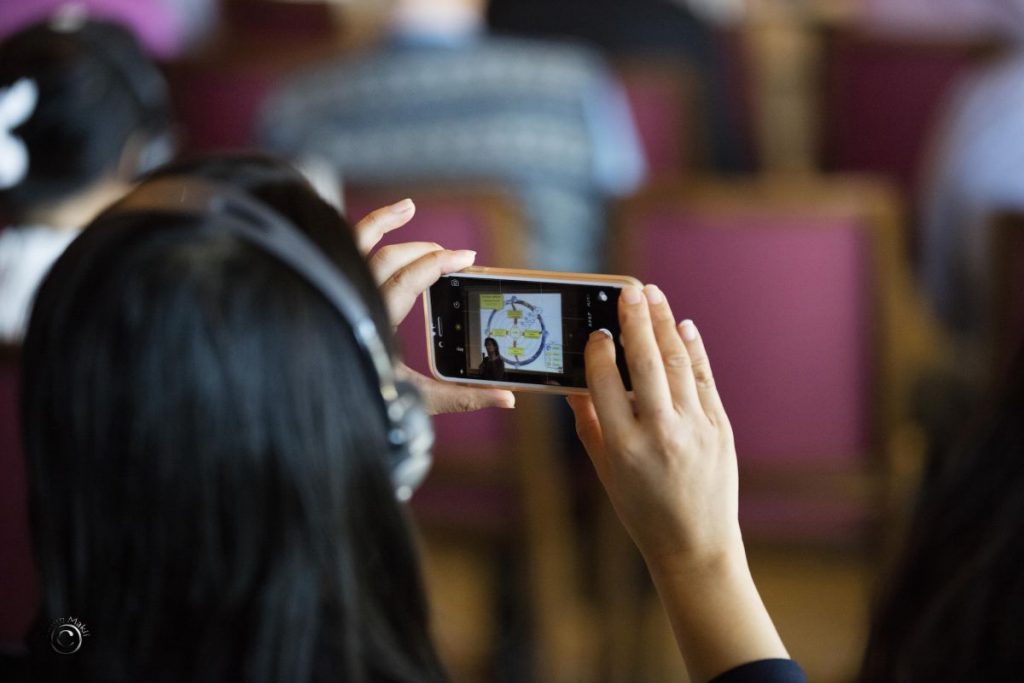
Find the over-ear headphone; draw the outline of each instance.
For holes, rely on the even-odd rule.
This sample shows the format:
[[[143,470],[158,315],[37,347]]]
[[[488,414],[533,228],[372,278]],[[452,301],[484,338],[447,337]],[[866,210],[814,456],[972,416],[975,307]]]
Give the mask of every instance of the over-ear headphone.
[[[432,424],[413,385],[397,378],[393,361],[361,296],[340,271],[294,224],[265,203],[225,184],[179,176],[156,179],[145,182],[110,209],[108,213],[153,213],[215,216],[217,226],[278,260],[301,277],[328,301],[350,328],[367,364],[376,376],[388,429],[391,475],[396,495],[400,500],[408,500],[429,471],[432,460],[431,451],[434,440]]]

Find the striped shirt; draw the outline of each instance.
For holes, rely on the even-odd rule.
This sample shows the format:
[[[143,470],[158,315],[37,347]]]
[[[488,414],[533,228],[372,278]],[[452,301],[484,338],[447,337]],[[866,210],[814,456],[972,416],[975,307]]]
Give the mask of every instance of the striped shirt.
[[[270,98],[260,119],[260,138],[268,147],[291,156],[318,154],[336,165],[347,184],[418,182],[494,182],[512,188],[521,198],[532,233],[527,241],[533,266],[565,270],[589,270],[601,265],[605,199],[632,191],[643,177],[644,163],[625,99],[597,56],[576,47],[521,40],[480,37],[447,43],[406,38],[394,40],[381,49],[354,60],[321,66],[292,80]]]

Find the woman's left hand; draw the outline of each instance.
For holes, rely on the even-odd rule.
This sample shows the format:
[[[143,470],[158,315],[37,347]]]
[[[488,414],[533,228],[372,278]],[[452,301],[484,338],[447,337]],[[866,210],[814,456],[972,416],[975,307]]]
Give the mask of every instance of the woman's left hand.
[[[450,251],[435,243],[410,242],[384,246],[369,257],[369,266],[380,287],[392,324],[397,327],[406,317],[419,297],[442,276],[468,267],[474,262],[475,252],[466,250]],[[403,362],[398,368],[400,375],[415,384],[421,393],[429,414],[465,412],[491,407],[512,408],[516,405],[514,394],[505,390],[468,388],[430,378],[409,368]],[[386,234],[407,224],[415,214],[415,206],[411,200],[405,199],[393,205],[377,209],[355,225],[355,237],[361,251],[367,256]]]

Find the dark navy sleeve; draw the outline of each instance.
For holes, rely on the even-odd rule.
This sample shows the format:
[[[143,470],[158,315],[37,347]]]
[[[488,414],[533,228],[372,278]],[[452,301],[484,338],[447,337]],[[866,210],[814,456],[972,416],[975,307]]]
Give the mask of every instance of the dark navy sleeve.
[[[807,683],[807,678],[800,666],[791,659],[766,659],[745,664],[725,672],[714,678],[710,683]]]

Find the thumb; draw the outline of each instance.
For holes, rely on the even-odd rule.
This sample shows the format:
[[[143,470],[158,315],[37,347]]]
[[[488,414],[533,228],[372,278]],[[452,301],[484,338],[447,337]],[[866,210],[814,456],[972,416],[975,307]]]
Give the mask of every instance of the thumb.
[[[403,373],[404,378],[412,382],[419,390],[428,413],[432,415],[468,412],[489,408],[511,409],[515,407],[515,397],[512,392],[498,389],[469,388],[435,380],[427,377],[406,367]]]

